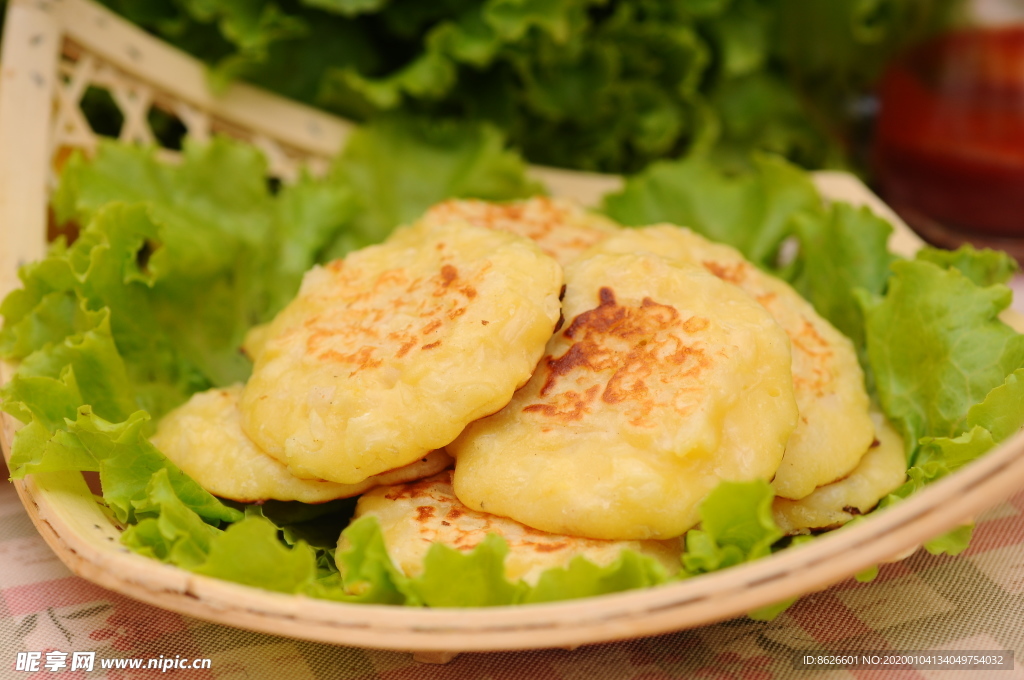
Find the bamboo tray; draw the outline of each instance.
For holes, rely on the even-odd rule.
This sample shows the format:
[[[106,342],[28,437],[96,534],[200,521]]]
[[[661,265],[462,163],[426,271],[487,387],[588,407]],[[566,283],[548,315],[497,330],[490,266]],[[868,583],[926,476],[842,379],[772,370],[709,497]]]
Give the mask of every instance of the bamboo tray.
[[[37,474],[13,483],[43,538],[73,572],[100,585],[150,604],[218,623],[297,638],[375,648],[445,652],[564,647],[650,635],[720,621],[781,600],[819,590],[876,564],[910,554],[924,541],[960,525],[1024,486],[1024,432],[980,459],[867,522],[753,563],[653,589],[545,605],[460,610],[422,609],[343,604],[269,592],[193,574],[128,552],[118,541],[118,532],[94,501],[80,473]],[[77,104],[89,85],[107,89],[124,113],[120,139],[147,144],[155,141],[145,116],[153,106],[179,117],[191,135],[203,139],[218,131],[244,138],[265,151],[273,174],[287,181],[304,165],[319,172],[342,146],[351,126],[344,121],[241,84],[217,98],[207,92],[202,65],[86,0],[10,0],[3,46],[0,86],[0,295],[17,286],[16,267],[45,254],[47,193],[54,183],[53,159],[68,148],[94,149],[97,139]],[[840,173],[817,173],[814,179],[825,197],[867,205],[893,222],[897,229],[890,246],[899,253],[912,254],[921,242],[854,177]],[[592,203],[621,182],[614,177],[536,168],[534,174],[556,194]],[[17,422],[3,416],[0,440],[7,458]],[[0,381],[12,368],[0,366]]]

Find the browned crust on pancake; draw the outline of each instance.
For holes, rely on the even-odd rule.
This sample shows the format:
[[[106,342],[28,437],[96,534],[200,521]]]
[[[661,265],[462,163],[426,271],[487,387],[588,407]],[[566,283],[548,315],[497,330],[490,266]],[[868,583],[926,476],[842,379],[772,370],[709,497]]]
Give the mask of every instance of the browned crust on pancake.
[[[711,364],[707,352],[698,341],[688,342],[685,337],[706,330],[710,320],[695,316],[685,317],[675,308],[644,296],[639,306],[619,304],[612,288],[603,287],[598,291],[599,305],[575,317],[562,335],[573,344],[559,357],[547,356],[542,360],[548,373],[538,396],[547,401],[526,406],[522,410],[563,422],[577,421],[590,411],[589,405],[599,398],[607,404],[627,404],[632,425],[646,427],[651,412],[658,404],[649,387],[649,383],[678,384],[683,380],[694,380]],[[685,414],[687,407],[671,404],[678,413]]]

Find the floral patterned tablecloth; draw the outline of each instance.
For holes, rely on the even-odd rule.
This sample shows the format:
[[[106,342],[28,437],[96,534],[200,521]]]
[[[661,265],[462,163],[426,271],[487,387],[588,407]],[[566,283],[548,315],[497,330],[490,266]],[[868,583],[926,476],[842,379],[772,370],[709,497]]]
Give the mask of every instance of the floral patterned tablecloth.
[[[980,517],[970,549],[959,557],[931,556],[922,550],[903,562],[883,566],[876,581],[864,585],[851,580],[804,599],[770,623],[742,618],[693,630],[630,641],[588,646],[573,651],[557,650],[462,654],[443,666],[417,663],[409,654],[334,646],[239,630],[208,623],[141,604],[71,575],[37,534],[10,484],[2,483],[0,495],[0,678],[65,677],[83,679],[166,678],[170,680],[287,678],[421,680],[656,680],[682,678],[764,680],[779,678],[821,679],[862,678],[954,680],[983,677],[1024,679],[1024,490]],[[855,650],[1014,650],[1017,662],[1013,670],[802,670],[793,665],[796,655]],[[104,660],[161,658],[209,659],[209,669],[102,669]],[[73,652],[93,652],[93,670],[70,670]],[[35,651],[38,671],[21,670]],[[52,671],[45,666],[48,658],[54,661]]]

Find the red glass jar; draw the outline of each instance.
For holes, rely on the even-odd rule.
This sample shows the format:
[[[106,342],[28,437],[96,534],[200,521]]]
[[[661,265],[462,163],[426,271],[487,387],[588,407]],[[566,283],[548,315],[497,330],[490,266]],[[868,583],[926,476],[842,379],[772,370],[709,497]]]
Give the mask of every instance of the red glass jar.
[[[881,82],[879,115],[872,155],[874,170],[883,196],[925,239],[951,248],[967,241],[1008,250],[1020,259],[1024,254],[1024,26],[978,29],[949,34],[924,44],[890,66]]]

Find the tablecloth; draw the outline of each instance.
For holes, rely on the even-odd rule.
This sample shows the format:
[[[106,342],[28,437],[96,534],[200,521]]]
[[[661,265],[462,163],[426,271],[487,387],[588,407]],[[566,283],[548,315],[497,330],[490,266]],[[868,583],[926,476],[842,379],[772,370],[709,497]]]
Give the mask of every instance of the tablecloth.
[[[882,566],[877,580],[864,584],[851,580],[804,598],[770,623],[741,618],[696,629],[630,641],[585,646],[578,649],[463,654],[444,665],[422,664],[409,654],[321,644],[229,628],[154,608],[108,591],[72,575],[37,534],[10,483],[0,485],[0,678],[24,679],[40,677],[193,680],[293,679],[400,680],[663,680],[681,678],[712,680],[838,680],[842,678],[915,679],[1024,678],[1024,490],[980,516],[970,549],[958,557],[933,556],[921,550],[905,561]],[[793,660],[803,654],[833,653],[845,650],[1014,650],[1016,668],[1002,671],[894,669],[886,670],[800,670]],[[102,661],[161,659],[209,660],[209,669],[102,669]],[[93,670],[70,670],[73,652],[93,652]],[[28,653],[36,653],[36,671],[17,670],[29,661]],[[55,653],[53,671],[46,669],[47,653]]]

